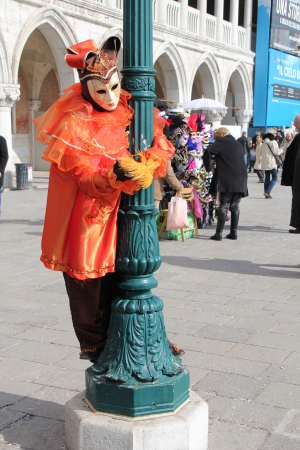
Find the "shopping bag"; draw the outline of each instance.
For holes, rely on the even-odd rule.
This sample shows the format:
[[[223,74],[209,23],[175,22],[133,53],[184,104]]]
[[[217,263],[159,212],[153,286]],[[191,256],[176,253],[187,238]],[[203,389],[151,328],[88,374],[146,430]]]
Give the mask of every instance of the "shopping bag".
[[[171,202],[168,203],[168,211],[167,226],[167,230],[186,228],[189,227],[187,211],[187,201],[179,196],[177,197],[172,197]]]
[[[195,186],[193,186],[193,191],[194,209],[196,218],[202,218],[204,214],[202,206],[198,196],[196,192]]]

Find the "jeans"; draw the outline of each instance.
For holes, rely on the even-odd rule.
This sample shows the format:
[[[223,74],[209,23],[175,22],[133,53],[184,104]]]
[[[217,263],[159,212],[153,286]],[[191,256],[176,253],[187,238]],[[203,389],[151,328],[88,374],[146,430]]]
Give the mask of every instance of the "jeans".
[[[264,189],[265,193],[270,194],[273,188],[277,181],[277,169],[273,169],[271,170],[265,170],[265,176]],[[272,174],[272,179],[270,182],[270,177]]]
[[[248,167],[248,154],[246,154],[248,153],[244,154],[244,159],[246,167]]]

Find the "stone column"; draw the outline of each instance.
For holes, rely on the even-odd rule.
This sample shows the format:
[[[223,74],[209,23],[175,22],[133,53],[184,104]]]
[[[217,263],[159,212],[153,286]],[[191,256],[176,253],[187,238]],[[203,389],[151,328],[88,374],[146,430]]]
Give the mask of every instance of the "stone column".
[[[158,11],[158,23],[165,24],[167,23],[167,0],[159,0],[157,5]]]
[[[29,147],[30,145],[29,151],[30,157],[30,161],[28,161],[32,163],[33,170],[35,170],[35,162],[34,147],[35,137],[36,139],[35,127],[33,123],[34,117],[34,112],[39,110],[39,109],[41,105],[41,101],[36,100],[32,100],[27,102],[29,119]]]
[[[252,27],[251,23],[252,19],[252,8],[253,0],[245,0],[244,15],[244,27],[246,30],[246,36],[245,49],[250,51],[251,47],[251,41]]]
[[[237,124],[241,126],[242,128],[241,132],[245,131],[247,132],[251,118],[253,117],[253,110],[236,110],[234,114],[236,118],[237,122]]]
[[[205,110],[202,112],[206,115],[205,122],[212,123],[213,125],[213,131],[221,126],[221,123],[227,112],[227,110],[223,109],[217,110],[219,109],[215,109],[213,110]]]
[[[215,8],[215,15],[217,19],[216,28],[216,40],[221,41],[222,41],[223,37],[223,18],[224,8],[224,4],[223,0],[215,0],[215,4],[214,2]]]
[[[206,22],[207,4],[207,0],[197,0],[197,8],[200,12],[200,21],[199,28],[200,26],[199,34],[202,36],[206,36]]]
[[[234,46],[238,46],[238,24],[239,4],[239,0],[231,0],[230,5],[230,21],[232,24],[231,44]]]
[[[9,158],[6,168],[5,172],[4,181],[4,187],[13,187],[13,174],[15,169],[12,156],[13,152],[12,147],[12,131],[11,114],[13,103],[14,101],[19,100],[20,94],[20,86],[12,84],[0,84],[0,134],[6,139],[8,148]]]
[[[180,0],[180,29],[184,31],[187,31],[188,25],[188,0]]]

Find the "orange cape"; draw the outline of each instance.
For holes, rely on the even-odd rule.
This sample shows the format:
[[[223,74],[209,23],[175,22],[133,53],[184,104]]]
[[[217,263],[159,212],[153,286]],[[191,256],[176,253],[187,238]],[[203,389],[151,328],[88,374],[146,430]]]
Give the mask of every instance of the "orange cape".
[[[133,158],[128,151],[126,127],[130,124],[134,111],[128,104],[130,94],[122,90],[118,107],[113,112],[100,112],[95,110],[91,104],[82,97],[80,82],[65,90],[62,96],[46,113],[34,120],[37,130],[37,139],[47,146],[42,158],[51,162],[49,188],[42,244],[42,261],[47,268],[65,272],[74,278],[83,279],[100,277],[115,270],[115,255],[117,235],[117,215],[121,192],[131,194],[140,189],[138,182],[133,180],[123,182],[117,181],[112,168],[118,158]],[[156,109],[154,115],[154,136],[153,146],[145,151],[145,155],[155,161],[159,161],[159,165],[153,174],[154,178],[165,176],[167,164],[174,152],[174,148],[165,138],[163,134],[164,120],[159,117]]]

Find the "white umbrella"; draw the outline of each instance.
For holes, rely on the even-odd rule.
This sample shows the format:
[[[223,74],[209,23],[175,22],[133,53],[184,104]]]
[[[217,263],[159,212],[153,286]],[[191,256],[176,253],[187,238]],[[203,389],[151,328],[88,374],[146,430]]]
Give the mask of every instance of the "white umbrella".
[[[184,109],[189,110],[207,110],[218,109],[227,110],[227,107],[215,100],[206,98],[201,98],[194,100],[187,103],[183,106]]]

